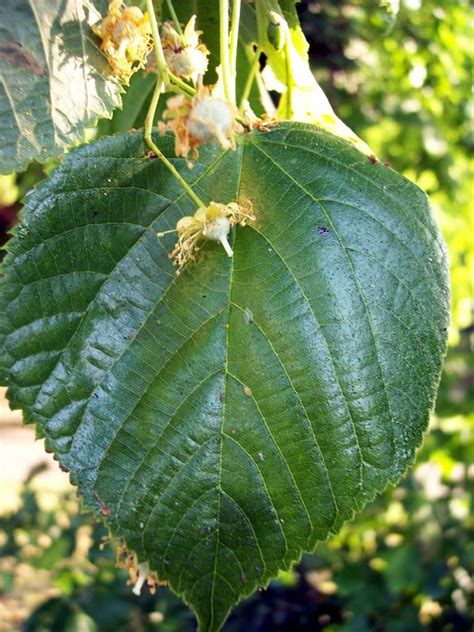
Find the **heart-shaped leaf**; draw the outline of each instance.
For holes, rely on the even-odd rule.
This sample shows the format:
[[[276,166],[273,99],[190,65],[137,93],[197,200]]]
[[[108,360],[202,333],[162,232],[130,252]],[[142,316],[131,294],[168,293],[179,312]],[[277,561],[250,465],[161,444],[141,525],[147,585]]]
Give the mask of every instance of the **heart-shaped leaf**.
[[[95,43],[90,26],[106,13],[108,2],[104,0],[81,2],[74,0],[2,0],[0,4],[0,153],[0,174],[24,168],[33,159],[44,161],[59,155],[72,144],[83,141],[86,128],[92,126],[99,117],[111,117],[112,109],[120,105],[120,84],[111,76],[107,62]]]
[[[233,259],[216,243],[206,242],[195,261],[177,277],[168,257],[176,236],[156,237],[194,209],[159,159],[147,159],[139,132],[105,139],[72,153],[47,182],[31,195],[5,263],[0,327],[3,343],[2,368],[13,406],[22,408],[80,488],[86,505],[104,514],[111,529],[196,610],[202,630],[218,630],[232,606],[335,531],[380,490],[401,476],[419,446],[435,396],[445,344],[448,313],[448,281],[445,251],[423,192],[390,169],[373,163],[347,143],[311,126],[294,123],[241,137],[235,152],[205,147],[191,171],[182,159],[173,161],[204,200],[223,202],[245,197],[253,203],[256,223],[233,231]],[[157,137],[156,141],[171,158],[173,139]]]

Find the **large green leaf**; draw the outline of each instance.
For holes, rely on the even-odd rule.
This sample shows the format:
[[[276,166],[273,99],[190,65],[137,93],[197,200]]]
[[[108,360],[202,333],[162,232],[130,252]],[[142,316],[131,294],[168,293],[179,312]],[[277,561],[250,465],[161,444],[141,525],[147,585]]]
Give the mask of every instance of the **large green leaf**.
[[[218,244],[206,242],[197,261],[177,277],[167,255],[176,237],[157,238],[156,233],[172,228],[180,217],[193,211],[189,201],[159,160],[146,160],[141,134],[132,133],[102,140],[72,153],[50,179],[29,197],[17,235],[10,242],[1,294],[2,371],[13,406],[22,408],[80,488],[87,506],[106,513],[108,524],[196,610],[202,630],[217,630],[233,605],[336,530],[389,482],[395,482],[412,460],[433,404],[445,345],[448,310],[448,283],[445,251],[423,192],[390,169],[373,163],[346,142],[312,126],[295,123],[241,137],[235,152],[204,147],[192,171],[183,160],[173,160],[203,199],[227,202],[240,196],[252,200],[257,218],[253,227],[237,228],[233,236],[235,255],[229,259]],[[155,138],[171,158],[173,138]]]
[[[24,168],[33,159],[44,161],[60,154],[72,144],[83,141],[85,129],[93,125],[98,118],[110,116],[114,107],[120,106],[120,86],[110,75],[109,66],[94,41],[90,26],[106,13],[107,0],[90,0],[84,3],[73,0],[1,0],[0,8],[0,174]]]

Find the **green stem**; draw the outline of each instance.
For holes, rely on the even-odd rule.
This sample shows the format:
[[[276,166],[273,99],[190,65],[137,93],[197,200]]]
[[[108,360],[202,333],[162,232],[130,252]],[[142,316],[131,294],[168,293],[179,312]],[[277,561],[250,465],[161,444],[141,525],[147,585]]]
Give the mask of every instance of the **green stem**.
[[[229,0],[219,0],[219,24],[220,46],[220,56],[221,68],[224,91],[227,100],[233,104],[235,101],[235,96],[232,91],[231,86],[231,82],[229,58]]]
[[[240,112],[242,112],[245,102],[248,98],[259,66],[259,61],[262,50],[258,48],[252,60],[250,68],[244,88],[242,94],[239,109]]]
[[[144,126],[144,137],[147,142],[151,137],[151,133],[153,125],[155,115],[158,104],[159,99],[163,85],[163,80],[158,76],[155,86],[154,90],[148,111],[145,119]]]
[[[174,83],[175,77],[169,73],[164,56],[162,48],[152,0],[147,0],[147,9],[149,14],[152,31],[155,52],[159,73],[148,112],[146,116],[144,130],[144,139],[146,143],[156,155],[170,171],[187,194],[199,208],[205,206],[204,202],[197,195],[188,184],[174,166],[155,144],[152,138],[152,129],[155,115],[161,91],[164,85],[168,85],[171,79]]]
[[[158,26],[153,4],[153,0],[147,0],[147,9],[151,27],[154,49],[158,71],[166,87],[169,82],[169,73],[160,38]]]
[[[163,84],[163,80],[158,77],[155,87],[150,106],[145,119],[144,134],[144,139],[146,143],[156,155],[165,165],[183,188],[187,194],[196,204],[198,208],[206,206],[184,179],[174,166],[161,151],[154,142],[152,138],[152,130],[154,118],[160,95]]]
[[[170,171],[182,187],[191,200],[196,204],[197,208],[206,207],[206,205],[193,190],[188,184],[170,161],[166,157],[152,140],[151,135],[148,138],[145,134],[145,140],[147,144],[156,155]]]
[[[292,120],[293,116],[293,80],[291,68],[290,54],[289,33],[285,33],[286,38],[285,41],[285,58],[286,80],[287,91],[286,94],[286,116],[288,120]]]
[[[168,75],[170,82],[176,86],[179,90],[181,92],[191,97],[195,96],[196,92],[195,88],[194,88],[183,81],[183,80],[176,76],[168,70]]]
[[[175,28],[177,32],[181,35],[183,35],[183,32],[175,10],[173,5],[172,0],[167,0],[167,4],[168,8],[170,14]]]
[[[235,87],[237,72],[237,62],[238,42],[240,18],[241,6],[241,0],[233,0],[232,9],[232,13],[230,33],[230,44],[229,48],[230,52],[229,56],[230,58],[230,73],[232,78],[233,92],[235,98]]]

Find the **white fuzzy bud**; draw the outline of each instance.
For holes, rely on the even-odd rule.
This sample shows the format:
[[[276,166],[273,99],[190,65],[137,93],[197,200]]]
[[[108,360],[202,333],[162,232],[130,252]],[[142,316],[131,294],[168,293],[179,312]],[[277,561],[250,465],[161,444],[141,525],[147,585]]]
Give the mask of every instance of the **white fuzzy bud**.
[[[226,148],[230,147],[229,135],[231,135],[233,122],[233,114],[231,105],[224,100],[211,96],[207,96],[196,102],[188,117],[187,126],[190,134],[201,143],[216,143]]]
[[[186,48],[178,52],[170,51],[165,51],[165,55],[168,66],[173,73],[178,76],[183,78],[196,80],[198,76],[203,76],[207,70],[208,62],[206,54],[202,50],[191,48]]]

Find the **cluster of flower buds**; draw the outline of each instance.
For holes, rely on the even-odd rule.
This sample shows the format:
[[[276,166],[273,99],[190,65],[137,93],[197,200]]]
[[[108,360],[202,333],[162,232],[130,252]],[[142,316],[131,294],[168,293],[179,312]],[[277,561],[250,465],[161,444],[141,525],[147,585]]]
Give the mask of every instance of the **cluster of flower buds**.
[[[171,129],[175,136],[175,152],[177,156],[188,157],[190,150],[196,158],[201,144],[215,144],[227,150],[235,147],[234,134],[242,128],[236,121],[236,110],[235,106],[212,92],[211,88],[202,86],[202,78],[207,69],[209,52],[199,38],[201,32],[196,30],[196,16],[192,16],[181,34],[171,22],[165,22],[160,28],[160,43],[171,82],[175,78],[194,82],[196,87],[194,98],[182,93],[169,99],[159,127],[162,134]],[[101,47],[107,57],[115,75],[127,83],[134,71],[145,66],[148,71],[159,72],[152,54],[151,28],[148,16],[137,7],[123,7],[120,0],[110,0],[108,14],[101,22],[94,27],[94,31],[102,40]],[[228,238],[231,227],[237,225],[244,226],[255,219],[250,201],[224,203],[213,202],[197,209],[193,216],[182,217],[172,232],[177,232],[178,240],[169,255],[177,269],[178,275],[188,261],[193,260],[201,242],[206,239],[220,242],[229,257],[233,254]],[[136,565],[136,559],[128,556],[127,567],[135,582],[135,591],[139,591],[149,574],[147,565]],[[259,120],[255,119],[248,127],[255,127]],[[159,237],[166,233],[158,233]]]
[[[105,54],[115,76],[123,83],[128,83],[132,75],[140,68],[144,68],[148,56],[152,49],[151,27],[147,13],[143,13],[137,6],[123,7],[121,0],[110,0],[107,16],[92,27],[95,34],[102,40],[100,47]]]
[[[200,39],[201,31],[196,31],[196,16],[193,14],[180,34],[171,21],[165,21],[161,27],[160,40],[167,66],[172,75],[181,79],[192,80],[197,86],[196,95],[193,99],[182,94],[169,98],[160,127],[163,134],[167,129],[173,131],[176,139],[175,148],[177,156],[188,157],[190,150],[196,158],[198,154],[197,148],[202,144],[216,144],[227,150],[234,147],[234,133],[236,128],[234,107],[224,99],[213,96],[210,87],[202,87],[202,78],[207,69],[209,52]],[[154,57],[150,23],[148,15],[135,6],[123,6],[121,0],[110,0],[107,17],[93,27],[93,32],[101,38],[101,46],[115,74],[122,82],[127,83],[135,71],[146,66],[147,71],[157,72],[156,61]]]
[[[234,254],[228,240],[228,235],[232,226],[237,225],[243,226],[255,220],[250,202],[246,200],[227,204],[212,202],[206,207],[199,208],[193,216],[184,216],[178,222],[175,230],[158,233],[159,238],[170,232],[177,232],[178,240],[169,256],[177,267],[177,275],[189,260],[195,260],[195,254],[199,249],[199,244],[204,238],[220,242],[230,258]]]
[[[102,40],[100,47],[105,54],[115,76],[123,83],[128,83],[132,74],[140,68],[145,68],[149,71],[157,72],[156,60],[154,55],[150,21],[147,12],[143,13],[138,6],[124,6],[121,0],[110,0],[107,16],[92,27],[94,33]],[[172,22],[166,21],[161,28],[161,44],[168,69],[176,76],[196,83],[207,71],[209,51],[199,38],[201,31],[196,31],[196,16],[192,15],[182,33],[178,32]]]

